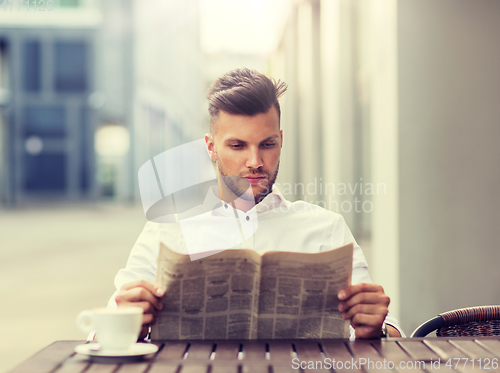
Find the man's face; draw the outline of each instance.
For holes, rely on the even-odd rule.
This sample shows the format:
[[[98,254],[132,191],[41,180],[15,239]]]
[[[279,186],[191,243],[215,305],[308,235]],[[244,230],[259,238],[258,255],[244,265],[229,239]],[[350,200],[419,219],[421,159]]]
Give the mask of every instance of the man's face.
[[[282,143],[282,132],[279,127],[279,117],[276,109],[273,105],[268,112],[251,116],[230,114],[223,111],[219,112],[217,121],[214,127],[214,134],[205,136],[207,147],[212,160],[217,161],[219,173],[227,187],[238,197],[246,199],[253,196],[244,195],[251,186],[255,203],[259,203],[271,190],[277,176]]]

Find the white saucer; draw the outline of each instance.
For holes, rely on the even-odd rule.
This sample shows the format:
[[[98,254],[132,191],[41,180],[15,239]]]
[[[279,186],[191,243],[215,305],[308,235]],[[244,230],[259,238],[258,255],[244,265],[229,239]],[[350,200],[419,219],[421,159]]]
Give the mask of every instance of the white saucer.
[[[139,358],[144,357],[148,355],[156,353],[158,350],[158,346],[154,344],[142,343],[136,343],[132,345],[126,350],[108,350],[100,349],[100,345],[97,343],[88,343],[75,346],[75,352],[92,357],[103,358]]]

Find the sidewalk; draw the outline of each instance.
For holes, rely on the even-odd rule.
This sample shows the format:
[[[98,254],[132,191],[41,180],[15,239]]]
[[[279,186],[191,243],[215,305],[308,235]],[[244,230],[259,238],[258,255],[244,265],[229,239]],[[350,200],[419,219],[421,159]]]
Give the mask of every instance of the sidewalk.
[[[117,271],[125,265],[130,251],[146,221],[141,206],[134,207],[110,204],[82,204],[70,206],[61,205],[48,208],[40,207],[16,210],[0,210],[0,297],[2,305],[0,324],[2,335],[0,342],[0,372],[8,371],[44,347],[56,340],[74,340],[85,339],[85,335],[78,331],[75,325],[76,316],[80,310],[106,305],[110,296],[114,291],[113,279]]]

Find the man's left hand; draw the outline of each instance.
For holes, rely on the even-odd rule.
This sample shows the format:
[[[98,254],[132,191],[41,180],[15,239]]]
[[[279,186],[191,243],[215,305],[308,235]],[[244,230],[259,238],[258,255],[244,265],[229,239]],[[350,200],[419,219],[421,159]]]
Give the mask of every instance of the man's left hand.
[[[341,312],[344,320],[351,319],[351,325],[355,330],[356,338],[366,339],[371,338],[379,338],[381,335],[382,325],[388,313],[388,306],[390,302],[390,298],[385,294],[382,286],[370,283],[359,283],[361,284],[352,285],[344,289],[337,294],[340,301],[338,307]]]

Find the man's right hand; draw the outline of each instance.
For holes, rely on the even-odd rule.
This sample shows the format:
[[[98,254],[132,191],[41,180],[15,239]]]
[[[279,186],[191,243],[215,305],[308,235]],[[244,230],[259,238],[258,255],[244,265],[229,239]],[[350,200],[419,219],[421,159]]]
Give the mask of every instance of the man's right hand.
[[[149,282],[141,280],[123,285],[115,299],[118,306],[119,307],[135,306],[143,309],[143,323],[139,339],[142,339],[146,337],[150,326],[156,322],[156,317],[161,309],[163,308],[163,303],[159,300],[165,293],[165,291],[157,285],[154,285]]]

